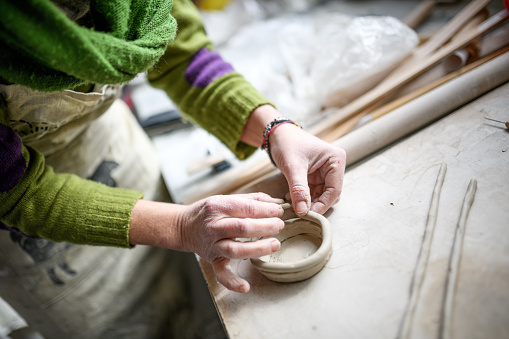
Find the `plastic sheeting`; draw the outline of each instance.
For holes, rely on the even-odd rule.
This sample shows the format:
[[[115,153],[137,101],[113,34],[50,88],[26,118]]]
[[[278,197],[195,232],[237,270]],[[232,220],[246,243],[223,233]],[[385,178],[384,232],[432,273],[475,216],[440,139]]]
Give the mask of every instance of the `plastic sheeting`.
[[[257,20],[241,28],[218,48],[224,59],[229,62],[259,90],[277,105],[278,109],[284,114],[301,122],[305,125],[317,118],[326,98],[332,93],[361,85],[365,91],[370,88],[365,79],[372,79],[376,75],[383,75],[394,65],[408,55],[418,45],[418,37],[414,31],[394,17],[384,16],[370,16],[354,17],[331,11],[325,5],[310,13],[294,14],[267,20]]]

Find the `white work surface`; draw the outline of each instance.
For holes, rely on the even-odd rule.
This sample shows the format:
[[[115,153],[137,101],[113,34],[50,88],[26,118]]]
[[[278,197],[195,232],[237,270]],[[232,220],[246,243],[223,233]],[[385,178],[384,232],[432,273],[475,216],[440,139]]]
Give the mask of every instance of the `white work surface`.
[[[449,259],[461,207],[470,179],[476,179],[478,183],[474,201],[468,217],[452,317],[452,338],[509,338],[509,134],[502,124],[488,122],[484,116],[505,121],[509,118],[509,84],[505,84],[416,134],[357,165],[347,169],[341,201],[325,214],[333,227],[333,254],[324,269],[315,276],[303,282],[285,284],[272,282],[259,273],[246,259],[232,262],[232,269],[251,283],[251,291],[247,294],[232,293],[216,282],[210,265],[202,262],[202,268],[228,335],[235,338],[395,338],[409,298],[409,290],[421,245],[433,190],[441,164],[446,163],[448,167],[441,193],[438,216],[428,264],[411,332],[411,338],[438,337],[442,302]],[[284,196],[285,184],[280,176],[275,176],[247,190],[268,192],[276,196]]]

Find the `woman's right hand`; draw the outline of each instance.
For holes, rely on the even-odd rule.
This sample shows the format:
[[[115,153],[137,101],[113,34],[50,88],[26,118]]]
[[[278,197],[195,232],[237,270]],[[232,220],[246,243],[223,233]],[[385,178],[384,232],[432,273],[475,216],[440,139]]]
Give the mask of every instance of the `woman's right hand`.
[[[231,290],[244,293],[248,292],[250,287],[248,282],[233,273],[230,266],[230,259],[239,259],[257,257],[273,253],[279,249],[280,245],[279,241],[273,238],[251,241],[239,241],[238,238],[255,238],[274,235],[280,232],[284,226],[284,222],[280,218],[283,214],[282,199],[275,199],[264,193],[251,193],[251,194],[212,196],[187,206],[150,202],[141,200],[136,204],[131,222],[130,239],[132,244],[143,244],[159,246],[177,250],[197,253],[201,257],[212,265],[218,281],[227,288]]]

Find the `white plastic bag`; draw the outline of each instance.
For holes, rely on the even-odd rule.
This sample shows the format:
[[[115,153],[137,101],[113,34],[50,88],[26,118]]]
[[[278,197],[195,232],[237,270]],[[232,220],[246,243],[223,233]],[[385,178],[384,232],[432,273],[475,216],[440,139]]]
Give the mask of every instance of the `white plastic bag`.
[[[219,50],[221,54],[260,91],[276,104],[282,113],[304,123],[313,120],[313,113],[317,113],[331,94],[339,93],[345,104],[372,87],[395,65],[410,53],[418,45],[418,38],[415,32],[395,18],[384,16],[351,17],[337,12],[322,11],[282,17],[253,23],[240,30]]]

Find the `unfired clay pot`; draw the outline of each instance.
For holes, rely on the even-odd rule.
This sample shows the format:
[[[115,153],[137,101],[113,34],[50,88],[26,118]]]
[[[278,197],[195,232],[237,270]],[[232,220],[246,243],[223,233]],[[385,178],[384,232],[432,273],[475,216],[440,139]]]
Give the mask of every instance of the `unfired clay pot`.
[[[281,242],[281,248],[273,254],[251,259],[252,265],[268,278],[274,281],[281,282],[294,282],[308,279],[320,271],[324,266],[332,254],[332,240],[331,227],[329,221],[321,215],[310,211],[306,216],[298,217],[294,214],[291,218],[285,220],[285,226],[283,230],[274,237]],[[290,204],[284,204],[283,207],[288,208]]]

